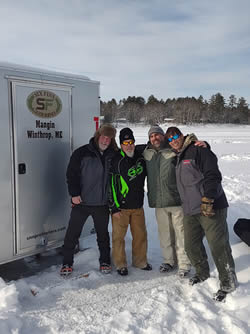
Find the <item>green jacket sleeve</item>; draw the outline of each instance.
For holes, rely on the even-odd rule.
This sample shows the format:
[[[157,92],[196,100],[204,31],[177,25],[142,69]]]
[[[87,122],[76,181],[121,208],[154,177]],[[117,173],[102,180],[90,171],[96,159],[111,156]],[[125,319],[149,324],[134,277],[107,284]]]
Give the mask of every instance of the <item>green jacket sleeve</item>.
[[[115,169],[113,164],[111,164],[111,166],[109,178],[109,207],[112,214],[120,211],[120,207],[123,202],[124,201],[129,190],[129,188],[126,182],[122,176]]]

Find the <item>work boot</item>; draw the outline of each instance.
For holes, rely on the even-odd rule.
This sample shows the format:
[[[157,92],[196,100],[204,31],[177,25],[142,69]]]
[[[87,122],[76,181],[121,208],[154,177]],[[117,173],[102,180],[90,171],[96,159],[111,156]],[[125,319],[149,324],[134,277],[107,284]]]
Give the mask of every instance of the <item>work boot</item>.
[[[122,276],[127,276],[128,274],[128,269],[125,267],[121,267],[123,268],[117,269],[117,273]]]
[[[160,273],[168,273],[172,271],[174,271],[175,268],[171,265],[167,263],[162,263],[159,268]]]
[[[141,268],[141,270],[150,271],[152,270],[152,265],[148,263],[147,263],[145,267]]]
[[[216,301],[221,302],[225,302],[226,297],[227,293],[227,292],[220,289],[213,295],[213,299]]]

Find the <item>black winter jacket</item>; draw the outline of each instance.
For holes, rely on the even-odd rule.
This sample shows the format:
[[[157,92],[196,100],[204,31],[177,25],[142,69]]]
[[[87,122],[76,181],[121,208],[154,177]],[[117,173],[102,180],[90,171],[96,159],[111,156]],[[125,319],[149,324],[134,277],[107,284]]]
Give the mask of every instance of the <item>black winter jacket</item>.
[[[109,205],[112,213],[118,212],[121,209],[135,209],[143,207],[144,195],[144,186],[146,174],[146,165],[142,153],[145,145],[137,145],[135,149],[134,157],[132,158],[128,157],[122,150],[116,154],[112,161],[111,165],[110,174],[110,201]]]
[[[176,176],[178,189],[182,202],[183,210],[185,215],[194,215],[200,213],[201,198],[204,196],[214,200],[213,209],[222,209],[228,207],[228,203],[223,189],[221,183],[222,177],[218,167],[216,155],[209,149],[196,146],[189,141],[189,135],[185,139],[182,151],[177,156]]]
[[[112,147],[107,148],[101,155],[94,141],[94,138],[91,138],[89,144],[82,146],[74,151],[71,157],[66,173],[69,193],[72,197],[81,195],[82,203],[84,205],[96,206],[108,204],[108,179],[111,160],[114,155],[114,151]]]

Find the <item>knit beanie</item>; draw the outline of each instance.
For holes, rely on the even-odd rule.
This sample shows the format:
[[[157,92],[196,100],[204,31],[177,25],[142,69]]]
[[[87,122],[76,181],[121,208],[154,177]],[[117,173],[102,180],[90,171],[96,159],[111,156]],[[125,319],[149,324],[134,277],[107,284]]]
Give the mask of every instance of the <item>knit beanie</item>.
[[[157,125],[152,125],[148,132],[149,139],[150,137],[153,133],[158,133],[164,136],[165,135],[163,129],[161,127]]]
[[[128,127],[126,128],[121,129],[119,137],[120,141],[120,143],[121,145],[124,140],[128,140],[130,139],[134,141],[135,141],[134,134],[133,136],[133,131],[129,128]]]

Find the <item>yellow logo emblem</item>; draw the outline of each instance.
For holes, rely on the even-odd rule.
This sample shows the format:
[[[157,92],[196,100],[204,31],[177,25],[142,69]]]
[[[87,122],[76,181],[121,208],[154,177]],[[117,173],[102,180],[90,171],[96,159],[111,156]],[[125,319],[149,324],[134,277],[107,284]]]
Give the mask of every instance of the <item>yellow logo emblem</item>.
[[[55,117],[61,112],[62,108],[62,103],[60,99],[57,95],[50,91],[44,90],[38,90],[33,92],[28,96],[27,101],[27,106],[30,111],[36,116],[43,118],[50,118]]]

